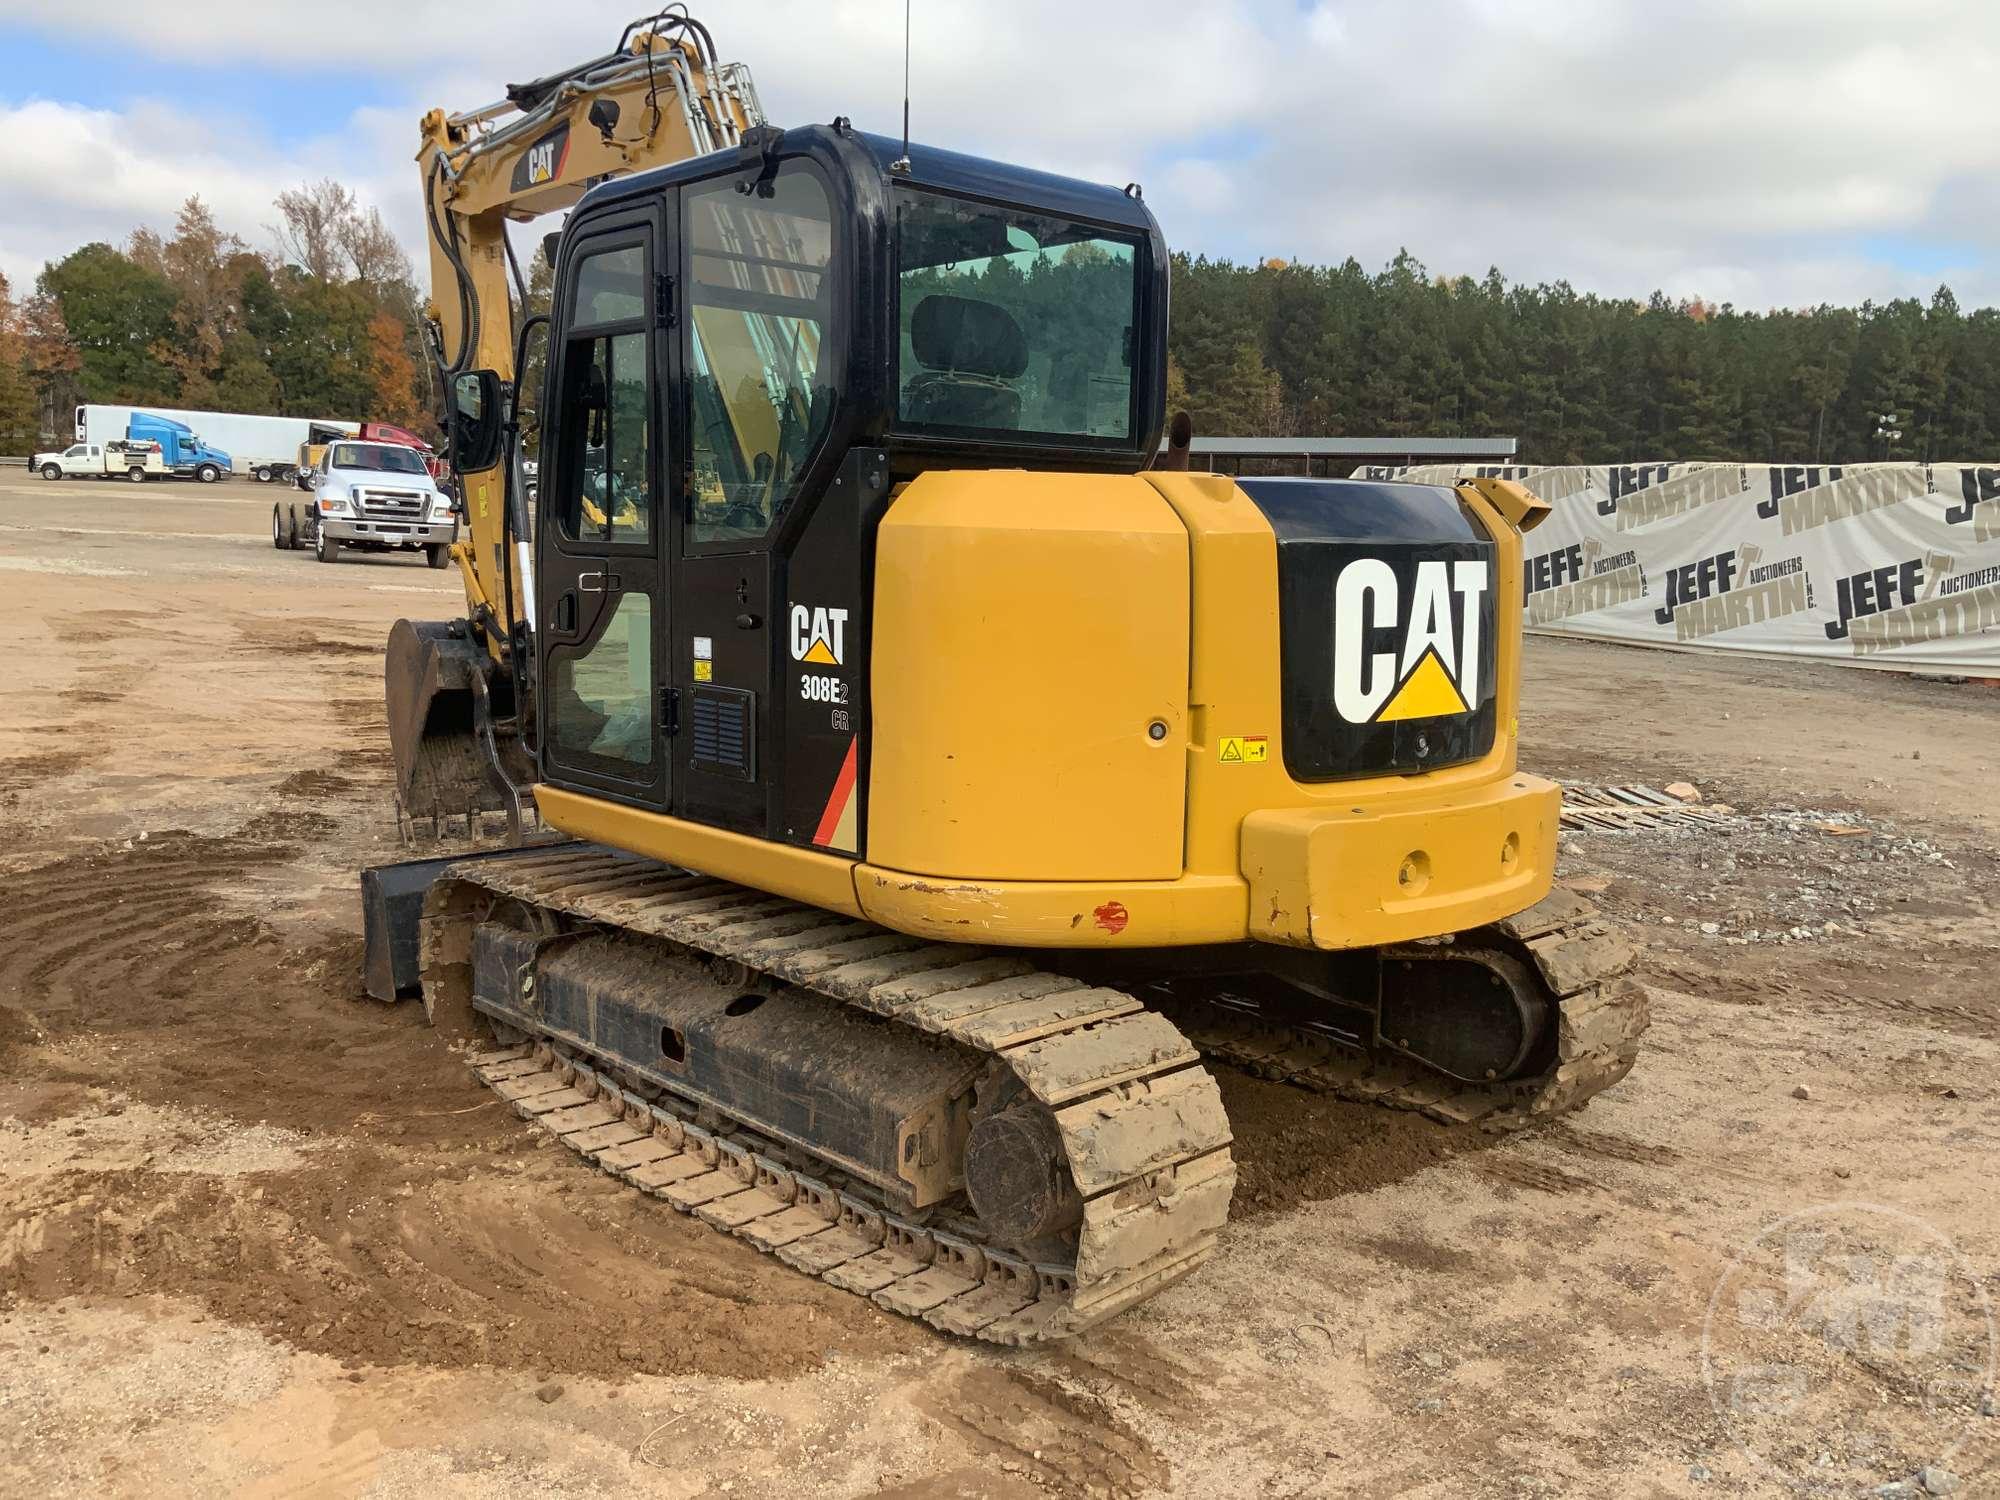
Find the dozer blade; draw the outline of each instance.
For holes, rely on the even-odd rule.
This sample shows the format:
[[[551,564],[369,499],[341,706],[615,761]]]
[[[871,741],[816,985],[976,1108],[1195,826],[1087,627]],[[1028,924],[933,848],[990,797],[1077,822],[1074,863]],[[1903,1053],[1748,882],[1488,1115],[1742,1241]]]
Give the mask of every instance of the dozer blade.
[[[432,884],[453,865],[537,856],[568,842],[554,839],[548,844],[524,848],[507,848],[366,867],[359,874],[364,924],[363,990],[372,998],[386,1003],[416,997],[421,994],[419,956],[420,922],[424,898]]]

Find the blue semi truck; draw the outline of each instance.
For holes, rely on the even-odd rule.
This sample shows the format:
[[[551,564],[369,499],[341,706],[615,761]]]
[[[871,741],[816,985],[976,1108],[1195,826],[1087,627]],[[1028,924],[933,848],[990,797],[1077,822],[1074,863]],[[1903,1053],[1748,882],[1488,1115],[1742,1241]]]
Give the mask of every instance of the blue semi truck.
[[[208,445],[186,424],[170,418],[134,410],[129,420],[126,436],[129,441],[158,442],[164,467],[173,474],[193,478],[202,483],[212,483],[231,473],[233,461],[229,454]]]

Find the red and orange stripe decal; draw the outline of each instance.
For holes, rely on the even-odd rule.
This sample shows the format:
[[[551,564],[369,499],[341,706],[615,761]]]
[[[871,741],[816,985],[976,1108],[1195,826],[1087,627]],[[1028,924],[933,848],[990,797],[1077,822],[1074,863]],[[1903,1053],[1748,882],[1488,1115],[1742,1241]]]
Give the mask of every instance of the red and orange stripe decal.
[[[851,737],[848,749],[813,838],[814,845],[852,852],[858,848],[855,789],[857,777],[858,739]]]

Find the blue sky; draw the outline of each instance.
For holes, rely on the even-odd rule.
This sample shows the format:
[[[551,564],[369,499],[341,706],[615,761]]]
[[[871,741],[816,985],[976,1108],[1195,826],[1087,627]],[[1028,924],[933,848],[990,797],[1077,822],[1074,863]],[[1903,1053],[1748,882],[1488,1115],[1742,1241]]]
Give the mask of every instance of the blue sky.
[[[1976,79],[2000,74],[2000,7],[1975,0],[1900,0],[1893,28],[1873,0],[1203,0],[1198,5],[1114,0],[916,0],[913,31],[913,119],[920,139],[1109,182],[1139,181],[1174,246],[1211,255],[1382,263],[1406,246],[1436,272],[1567,280],[1584,289],[1639,298],[1654,290],[1756,307],[1921,295],[1949,279],[1964,306],[2000,303],[2000,270],[1987,228],[2000,206],[2000,139]],[[468,108],[498,98],[503,85],[606,50],[628,18],[632,0],[487,0],[474,11],[417,0],[358,0],[308,9],[260,0],[208,0],[174,9],[132,0],[0,0],[0,202],[0,269],[18,285],[79,243],[170,224],[180,200],[198,191],[226,226],[266,250],[275,194],[306,179],[335,175],[381,211],[424,264],[412,154],[424,108]],[[750,63],[773,119],[793,124],[847,114],[866,128],[894,131],[901,121],[902,0],[761,0],[702,6],[724,56]]]
[[[1970,242],[1941,237],[1932,239],[1897,232],[1865,234],[1855,237],[1855,248],[1860,254],[1889,266],[1927,277],[1946,278],[1968,266],[1978,264],[1986,252],[1979,246]]]
[[[393,79],[356,62],[336,67],[265,62],[250,66],[223,53],[206,62],[184,58],[163,59],[140,40],[124,39],[113,45],[80,46],[76,38],[17,23],[0,24],[0,56],[7,59],[0,97],[14,101],[37,96],[100,110],[119,110],[148,97],[200,110],[222,121],[233,116],[280,146],[294,146],[345,122],[357,107],[393,105],[404,92]]]

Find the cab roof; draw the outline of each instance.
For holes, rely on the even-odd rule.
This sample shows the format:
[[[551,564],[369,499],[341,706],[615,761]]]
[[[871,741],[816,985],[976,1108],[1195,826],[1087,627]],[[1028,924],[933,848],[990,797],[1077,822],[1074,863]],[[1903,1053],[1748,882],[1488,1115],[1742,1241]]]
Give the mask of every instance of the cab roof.
[[[898,180],[1003,202],[1031,205],[1053,214],[1089,219],[1142,232],[1152,229],[1151,217],[1139,199],[1119,188],[912,142],[908,149],[909,172],[893,174]],[[885,174],[905,154],[901,140],[857,132],[855,137]]]
[[[843,126],[809,125],[785,131],[777,149],[790,154],[817,145],[836,149],[843,142],[857,144],[887,182],[901,181],[1145,233],[1157,232],[1144,202],[1123,189],[917,143],[908,146],[909,172],[891,172],[890,167],[905,154],[900,139],[859,132]],[[720,152],[606,181],[591,189],[578,204],[578,210],[631,197],[644,196],[672,184],[713,174],[719,156],[753,156],[751,146]]]

